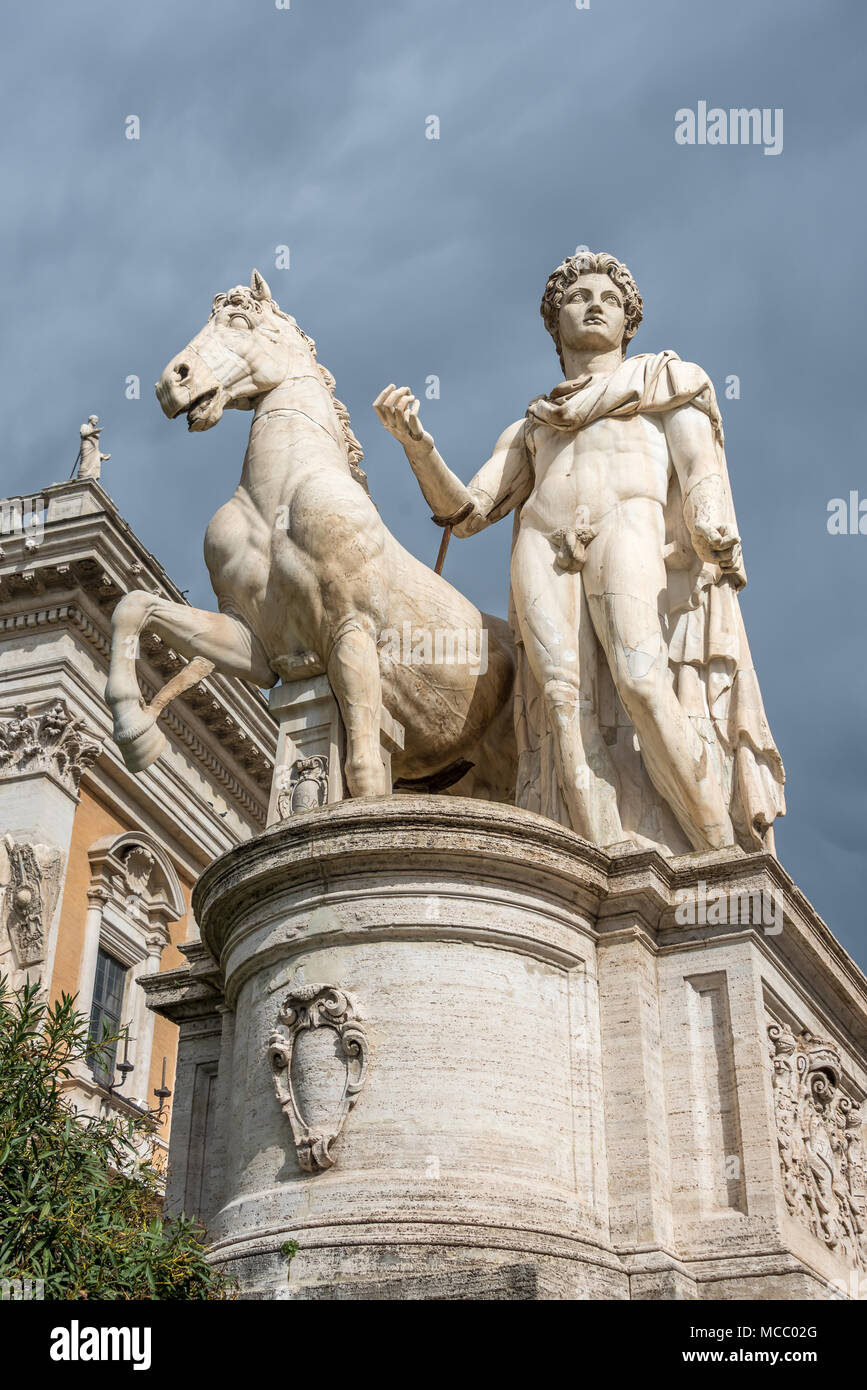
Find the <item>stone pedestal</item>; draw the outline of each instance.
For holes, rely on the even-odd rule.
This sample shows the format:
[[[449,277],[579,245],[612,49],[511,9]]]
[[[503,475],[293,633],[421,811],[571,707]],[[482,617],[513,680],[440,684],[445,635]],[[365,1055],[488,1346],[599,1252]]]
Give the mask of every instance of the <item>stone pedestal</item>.
[[[451,797],[396,797],[334,803],[295,816],[215,861],[198,882],[194,903],[203,942],[189,949],[190,967],[149,979],[150,1005],[181,1025],[170,1159],[169,1204],[203,1216],[212,1232],[214,1259],[239,1280],[244,1298],[789,1299],[852,1296],[865,1263],[860,1101],[867,1088],[867,982],[774,858],[732,851],[666,860],[654,852],[603,853],[555,823],[515,808]]]
[[[327,676],[321,676],[278,685],[270,693],[269,706],[280,724],[267,820],[269,827],[296,814],[327,804],[342,801],[347,795],[344,767],[346,752],[346,735],[339,708]],[[404,729],[383,706],[380,712],[380,749],[389,789],[392,785],[391,756],[404,747]]]

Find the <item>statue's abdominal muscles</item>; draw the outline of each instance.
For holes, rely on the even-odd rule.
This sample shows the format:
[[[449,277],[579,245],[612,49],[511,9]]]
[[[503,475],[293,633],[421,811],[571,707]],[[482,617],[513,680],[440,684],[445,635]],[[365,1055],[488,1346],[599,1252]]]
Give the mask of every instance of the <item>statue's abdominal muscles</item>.
[[[564,527],[578,523],[596,527],[617,504],[634,499],[647,499],[664,506],[667,495],[670,465],[668,448],[661,422],[644,416],[631,419],[607,419],[596,422],[575,433],[543,427],[536,429],[535,487],[522,513],[522,521],[549,535]]]

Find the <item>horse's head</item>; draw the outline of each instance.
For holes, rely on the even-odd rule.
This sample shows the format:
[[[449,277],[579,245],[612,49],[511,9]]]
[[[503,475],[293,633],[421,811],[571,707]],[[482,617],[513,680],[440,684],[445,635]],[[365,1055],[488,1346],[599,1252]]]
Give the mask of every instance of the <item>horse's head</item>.
[[[258,397],[286,380],[293,356],[310,351],[305,338],[291,317],[280,311],[263,277],[254,269],[250,287],[240,286],[216,296],[207,324],[166,367],[156,387],[157,398],[165,414],[172,419],[186,412],[190,431],[205,431],[218,422],[225,408],[252,409]]]

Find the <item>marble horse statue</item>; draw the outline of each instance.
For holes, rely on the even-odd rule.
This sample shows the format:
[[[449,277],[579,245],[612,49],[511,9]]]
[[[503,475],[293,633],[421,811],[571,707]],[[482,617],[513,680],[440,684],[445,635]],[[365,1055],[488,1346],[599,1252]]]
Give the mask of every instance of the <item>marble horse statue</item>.
[[[389,792],[379,742],[383,708],[405,728],[405,747],[392,760],[392,777],[428,790],[448,787],[504,801],[514,797],[512,702],[515,657],[507,623],[483,614],[442,577],[408,553],[388,530],[367,490],[360,449],[330,373],[317,361],[314,343],[274,300],[264,279],[254,270],[250,284],[217,295],[205,326],[167,365],[155,389],[160,406],[170,420],[185,415],[192,433],[214,428],[228,407],[254,412],[239,485],[206,527],[204,553],[219,611],[202,610],[143,591],[128,592],[113,612],[112,650],[106,696],[114,717],[114,737],[130,770],[141,771],[161,755],[166,742],[156,720],[169,700],[213,670],[264,687],[326,673],[342,714],[347,742],[345,773],[351,796],[379,795]],[[135,670],[136,639],[145,630],[159,636],[190,663],[146,705]]]

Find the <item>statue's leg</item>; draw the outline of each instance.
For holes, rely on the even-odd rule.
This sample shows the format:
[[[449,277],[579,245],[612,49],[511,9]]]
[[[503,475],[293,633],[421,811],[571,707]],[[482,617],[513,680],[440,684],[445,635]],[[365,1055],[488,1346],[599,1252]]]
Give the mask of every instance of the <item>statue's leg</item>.
[[[525,525],[519,534],[512,557],[512,590],[525,651],[533,674],[542,691],[546,722],[552,736],[557,779],[575,831],[597,845],[608,845],[625,839],[617,805],[618,785],[615,769],[600,729],[591,696],[594,637],[579,575],[555,568],[554,550],[546,535]]]
[[[341,711],[347,739],[347,753],[345,767],[348,788],[352,796],[384,795],[391,791],[382,759],[380,739],[382,696],[379,660],[372,627],[359,618],[342,624],[328,661],[327,672],[332,689]]]
[[[271,687],[277,679],[255,634],[240,620],[230,616],[175,603],[144,591],[132,591],[119,602],[112,616],[112,645],[106,698],[114,717],[114,736],[129,767],[138,772],[158,758],[165,746],[165,738],[156,725],[156,715],[144,707],[136,676],[138,639],[143,630],[151,631],[166,641],[181,655],[190,659],[205,658],[224,675],[240,677],[263,687]]]
[[[663,554],[661,509],[651,502],[641,499],[621,506],[601,527],[589,550],[584,573],[590,616],[608,661],[617,692],[635,729],[649,778],[671,808],[695,849],[713,849],[734,843],[734,833],[722,789],[716,777],[707,748],[677,699],[669,673],[669,660],[661,610],[667,590]]]

